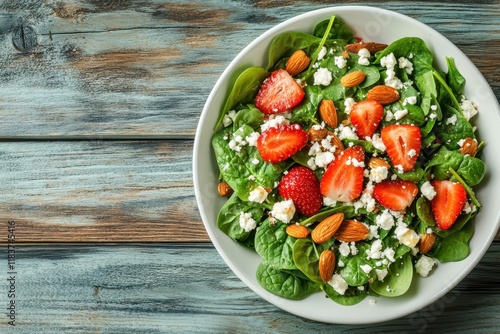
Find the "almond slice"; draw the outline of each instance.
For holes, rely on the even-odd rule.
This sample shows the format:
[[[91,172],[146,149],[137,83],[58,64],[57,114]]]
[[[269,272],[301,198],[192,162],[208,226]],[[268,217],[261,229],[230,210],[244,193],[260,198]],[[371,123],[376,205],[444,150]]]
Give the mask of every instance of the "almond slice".
[[[302,239],[307,237],[309,234],[309,229],[303,225],[291,224],[287,226],[285,231],[288,235],[298,239]]]
[[[319,272],[323,282],[328,282],[332,278],[335,267],[336,257],[335,253],[331,250],[328,249],[323,251],[320,255],[319,260]]]
[[[354,87],[360,84],[364,81],[366,76],[363,72],[359,71],[356,71],[345,74],[340,80],[341,85],[348,88]]]
[[[369,90],[367,94],[367,100],[373,100],[379,102],[382,106],[388,105],[397,101],[400,99],[400,95],[398,91],[390,86],[382,85],[378,85]]]
[[[425,254],[429,252],[433,247],[436,240],[436,235],[433,233],[428,233],[424,235],[423,235],[420,241],[419,249],[420,253]]]
[[[346,50],[352,53],[358,53],[361,49],[365,48],[366,49],[372,54],[383,50],[388,46],[387,44],[372,42],[360,42],[362,43],[358,43],[350,44],[346,45]]]
[[[334,102],[331,100],[329,100],[324,99],[320,102],[319,107],[319,112],[322,119],[328,126],[334,129],[338,126],[338,122],[337,111]]]
[[[341,225],[344,218],[344,213],[338,213],[333,215],[326,218],[317,225],[313,230],[311,234],[312,240],[317,243],[321,244],[327,241],[334,235]]]
[[[364,240],[368,237],[370,233],[368,228],[360,222],[353,220],[345,220],[333,236],[338,240],[344,242],[355,242],[359,241]]]

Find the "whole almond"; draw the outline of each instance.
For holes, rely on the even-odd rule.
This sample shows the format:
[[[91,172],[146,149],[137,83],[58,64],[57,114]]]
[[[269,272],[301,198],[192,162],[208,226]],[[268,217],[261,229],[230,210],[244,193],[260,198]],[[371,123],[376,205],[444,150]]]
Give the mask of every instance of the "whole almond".
[[[476,155],[477,151],[478,144],[476,140],[472,138],[468,137],[466,138],[465,138],[460,148],[460,153],[463,153],[461,154],[472,156],[472,157]]]
[[[331,100],[329,100],[324,99],[320,102],[319,107],[319,112],[322,119],[327,125],[334,129],[338,126],[338,122],[337,111],[334,102]]]
[[[333,146],[335,146],[335,151],[333,152],[335,156],[338,156],[345,148],[342,142],[338,137],[337,135],[330,131],[328,131],[327,139],[328,138],[330,138],[330,144]]]
[[[225,197],[232,195],[232,194],[234,191],[233,190],[226,182],[222,181],[218,183],[218,192],[220,196],[227,196]]]
[[[429,252],[433,247],[436,240],[436,235],[433,233],[427,233],[421,237],[419,248],[420,253],[425,254]]]
[[[350,88],[356,86],[360,84],[364,81],[366,76],[363,72],[359,71],[355,71],[347,74],[343,76],[340,80],[341,85],[345,87]]]
[[[397,101],[400,99],[400,95],[398,91],[390,86],[382,85],[378,85],[369,90],[367,94],[367,99],[376,101],[385,106]]]
[[[390,166],[388,162],[381,158],[376,157],[372,157],[369,162],[368,164],[371,169],[374,169],[379,167],[383,167],[390,168]]]
[[[327,137],[329,131],[327,129],[323,128],[319,128],[311,127],[308,131],[308,136],[309,142],[313,143],[315,142],[319,142]]]
[[[361,49],[365,48],[366,49],[372,54],[383,50],[388,46],[387,44],[372,42],[363,42],[359,43],[355,43],[346,45],[346,50],[352,53],[358,53]]]
[[[337,213],[333,215],[326,218],[322,221],[315,227],[311,233],[312,240],[317,243],[321,244],[329,240],[337,231],[341,225],[344,218],[344,213]]]
[[[298,239],[302,239],[307,237],[309,234],[309,230],[308,228],[304,226],[299,224],[291,224],[287,226],[285,231],[288,235]]]
[[[303,50],[297,50],[292,54],[288,60],[285,68],[288,73],[292,76],[294,76],[300,73],[306,69],[309,65],[310,63],[310,59],[307,55]]]
[[[335,267],[336,260],[336,256],[334,252],[328,249],[323,251],[320,255],[319,260],[319,272],[323,282],[328,282],[332,278]]]
[[[345,220],[341,225],[333,236],[338,240],[344,242],[355,242],[359,241],[364,240],[368,237],[370,233],[368,228],[360,222],[353,220]]]

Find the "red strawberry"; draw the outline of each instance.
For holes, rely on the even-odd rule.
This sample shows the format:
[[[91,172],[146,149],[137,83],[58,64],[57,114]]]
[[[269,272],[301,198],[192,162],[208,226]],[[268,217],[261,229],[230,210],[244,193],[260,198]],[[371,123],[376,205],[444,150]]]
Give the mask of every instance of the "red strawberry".
[[[466,192],[464,188],[461,184],[447,180],[433,180],[431,183],[437,193],[431,202],[433,214],[437,225],[441,230],[446,230],[453,225],[463,209],[467,198]]]
[[[261,85],[255,99],[255,106],[262,112],[266,114],[280,113],[288,110],[298,105],[302,100],[305,94],[303,90],[299,85],[287,71],[283,69],[278,69],[270,74],[270,75]]]
[[[381,130],[381,139],[386,147],[387,153],[393,164],[397,169],[400,165],[403,171],[408,171],[413,169],[415,165],[421,149],[421,134],[418,126],[406,124],[396,124],[387,126]]]
[[[275,163],[286,160],[305,146],[308,140],[308,134],[297,124],[285,125],[281,124],[276,128],[271,128],[261,133],[257,140],[257,148],[263,160],[273,163]]]
[[[354,104],[349,115],[351,123],[355,128],[358,136],[363,139],[368,136],[371,137],[375,132],[382,119],[384,110],[382,105],[378,102],[373,100],[365,100]]]
[[[354,146],[344,150],[327,168],[320,183],[320,188],[322,195],[323,195],[337,201],[346,202],[350,202],[359,197],[362,191],[364,176],[364,150],[359,146]]]
[[[419,189],[413,182],[401,180],[387,180],[375,185],[373,191],[373,196],[378,203],[391,210],[397,211],[401,211],[410,206],[418,193]]]
[[[289,170],[287,174],[282,178],[278,187],[278,191],[283,198],[292,200],[298,212],[299,212],[306,216],[311,216],[317,213],[322,208],[322,196],[320,192],[320,184],[314,172],[308,168],[301,166],[296,166]]]

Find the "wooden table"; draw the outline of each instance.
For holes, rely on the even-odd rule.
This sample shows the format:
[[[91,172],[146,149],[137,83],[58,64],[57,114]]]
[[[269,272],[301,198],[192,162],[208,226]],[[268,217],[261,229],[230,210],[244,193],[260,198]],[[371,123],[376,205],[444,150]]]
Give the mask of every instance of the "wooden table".
[[[406,317],[378,325],[362,326],[333,326],[297,318],[264,301],[244,285],[225,264],[210,242],[198,213],[193,190],[191,160],[194,134],[204,102],[221,72],[241,49],[270,27],[298,14],[325,6],[321,1],[158,1],[81,0],[69,1],[4,0],[0,12],[0,183],[2,187],[0,214],[0,241],[5,246],[15,221],[15,265],[8,269],[7,247],[3,247],[0,298],[0,333],[254,333],[343,331],[372,333],[390,331],[417,332],[454,331],[479,333],[500,331],[500,240],[499,235],[484,258],[469,276],[447,295],[447,299]],[[372,1],[368,4],[401,12],[428,24],[455,43],[477,66],[491,85],[498,99],[500,95],[500,1],[456,1],[443,2]],[[9,299],[9,271],[15,272],[16,327],[8,326]]]

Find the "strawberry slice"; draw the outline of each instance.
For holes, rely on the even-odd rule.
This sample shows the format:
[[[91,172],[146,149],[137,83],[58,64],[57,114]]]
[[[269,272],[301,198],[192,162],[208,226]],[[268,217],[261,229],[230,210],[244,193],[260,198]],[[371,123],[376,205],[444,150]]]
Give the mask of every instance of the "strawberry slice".
[[[381,134],[382,141],[386,147],[387,153],[395,168],[406,172],[413,169],[415,165],[421,149],[421,134],[418,126],[406,124],[395,124],[393,125],[389,125],[382,129]]]
[[[303,130],[299,124],[294,124],[288,125],[282,124],[277,127],[271,128],[261,133],[257,140],[257,149],[264,161],[275,163],[286,160],[301,149],[307,144],[308,138],[307,132]]]
[[[317,213],[321,209],[323,200],[320,191],[320,183],[314,172],[309,168],[302,166],[297,166],[290,169],[286,175],[282,178],[278,187],[278,191],[283,198],[292,200],[297,211],[306,216],[311,216]]]
[[[255,99],[255,105],[262,113],[269,114],[280,113],[288,110],[298,105],[302,100],[305,94],[303,90],[286,70],[282,69],[278,69],[270,74],[270,75],[261,85]]]
[[[354,146],[343,150],[327,168],[320,182],[320,190],[322,195],[328,197],[333,200],[344,202],[350,202],[360,196],[363,187],[364,173],[364,150],[359,146]]]
[[[418,186],[412,182],[398,179],[399,180],[389,180],[383,181],[375,185],[373,191],[373,196],[378,203],[391,210],[397,211],[401,211],[407,208],[412,203],[419,191]]]
[[[440,229],[445,230],[449,229],[453,225],[463,209],[467,198],[466,192],[463,186],[459,183],[446,180],[433,180],[431,183],[437,193],[431,202],[433,214],[437,225]]]
[[[349,115],[351,122],[355,128],[358,136],[363,139],[366,137],[371,137],[375,132],[382,119],[384,110],[382,105],[378,102],[373,100],[365,100],[354,104]]]

